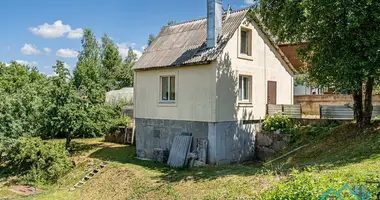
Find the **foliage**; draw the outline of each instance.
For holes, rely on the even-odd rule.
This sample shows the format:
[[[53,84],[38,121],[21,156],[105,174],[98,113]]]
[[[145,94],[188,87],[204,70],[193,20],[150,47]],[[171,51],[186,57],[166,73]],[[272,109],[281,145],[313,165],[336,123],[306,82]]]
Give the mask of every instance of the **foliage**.
[[[20,175],[24,181],[29,184],[40,184],[54,182],[60,177],[69,171],[72,167],[72,163],[63,145],[45,142],[38,138],[22,137],[11,145],[7,145],[5,140],[0,142],[5,146],[3,161],[11,172],[17,175]]]
[[[282,133],[288,133],[292,127],[293,126],[291,121],[290,118],[285,115],[284,115],[281,113],[276,113],[275,115],[267,116],[265,118],[263,128],[264,131],[279,131]]]
[[[380,11],[380,1],[374,1],[360,0],[355,2],[342,0],[324,0],[320,1],[304,0],[286,0],[282,1],[262,0],[255,0],[261,20],[266,28],[275,36],[278,42],[297,43],[304,43],[304,45],[298,49],[298,53],[304,62],[308,63],[308,74],[314,85],[325,86],[333,86],[338,90],[350,90],[353,95],[355,103],[355,116],[359,127],[362,123],[366,124],[370,121],[372,109],[372,92],[374,81],[379,79],[380,71],[378,65],[380,61],[380,37],[377,33],[380,31],[378,14]],[[366,86],[365,91],[366,95],[364,103],[364,114],[363,112],[362,87],[364,83]],[[250,16],[251,20],[259,21],[253,12]]]
[[[133,67],[135,63],[137,60],[137,56],[134,52],[132,48],[129,48],[127,57],[125,59],[122,64],[119,72],[117,77],[119,85],[119,89],[125,87],[133,87],[134,83],[134,74]]]
[[[302,126],[294,126],[291,130],[290,132],[293,136],[293,141],[297,143],[299,143],[311,141],[317,139],[321,139],[330,134],[330,131],[334,129],[336,127],[340,125],[339,122],[332,120],[325,120],[325,121],[314,123],[310,125]]]
[[[42,124],[41,120],[45,117],[45,106],[43,96],[47,93],[46,89],[49,85],[48,79],[44,76],[38,73],[37,69],[30,69],[29,67],[20,65],[15,62],[13,62],[7,67],[0,68],[0,135],[15,138],[25,135],[30,135],[34,136],[39,134],[40,129],[42,128]]]
[[[156,38],[153,34],[149,34],[149,36],[148,40],[147,45],[150,46]]]
[[[376,180],[373,178],[379,178],[378,175],[373,174],[369,173],[364,173],[360,170],[348,169],[340,171],[336,171],[318,172],[318,170],[314,168],[308,168],[303,171],[295,170],[291,171],[287,179],[286,177],[282,182],[276,183],[274,187],[268,190],[260,196],[260,199],[270,200],[287,199],[320,199],[325,192],[332,188],[338,191],[341,188],[346,184],[352,186],[364,184],[366,180]],[[367,188],[372,191],[376,191],[375,187],[371,185],[367,185]],[[349,195],[345,197],[353,197],[348,193],[343,193],[343,195]]]
[[[106,91],[114,90],[115,89],[119,89],[118,74],[120,71],[121,66],[122,62],[122,58],[120,57],[119,52],[116,46],[112,40],[106,34],[102,37],[101,60],[102,58],[101,78],[103,82],[102,84],[106,89]]]
[[[103,103],[105,96],[105,88],[102,84],[101,73],[101,65],[100,50],[95,36],[90,29],[86,29],[83,36],[82,41],[82,51],[79,53],[77,65],[73,73],[74,74],[73,79],[76,89],[80,91],[80,96],[88,99],[90,103]]]

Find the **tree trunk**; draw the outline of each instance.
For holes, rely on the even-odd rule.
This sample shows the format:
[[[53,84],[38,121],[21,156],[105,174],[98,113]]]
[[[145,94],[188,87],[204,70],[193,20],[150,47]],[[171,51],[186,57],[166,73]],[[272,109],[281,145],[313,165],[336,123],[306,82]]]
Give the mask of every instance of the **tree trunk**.
[[[65,143],[66,150],[68,150],[69,151],[71,139],[71,134],[68,134],[67,132],[66,137],[66,145]]]
[[[364,108],[364,116],[363,123],[364,125],[368,125],[371,124],[372,113],[373,109],[372,100],[373,89],[374,81],[374,77],[370,75],[369,74],[368,79],[365,87],[365,91]]]
[[[357,91],[353,91],[352,96],[353,94],[354,106],[354,115],[356,122],[358,128],[361,128],[363,125],[363,101],[362,103],[363,96],[362,91],[361,89]]]

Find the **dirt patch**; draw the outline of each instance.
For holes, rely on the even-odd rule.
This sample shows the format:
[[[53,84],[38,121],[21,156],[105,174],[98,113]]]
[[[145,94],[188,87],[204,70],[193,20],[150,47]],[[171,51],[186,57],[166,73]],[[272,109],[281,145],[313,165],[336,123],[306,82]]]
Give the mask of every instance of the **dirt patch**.
[[[11,191],[18,194],[26,196],[38,194],[42,192],[43,192],[43,190],[35,187],[25,186],[15,186],[10,189],[10,191]]]

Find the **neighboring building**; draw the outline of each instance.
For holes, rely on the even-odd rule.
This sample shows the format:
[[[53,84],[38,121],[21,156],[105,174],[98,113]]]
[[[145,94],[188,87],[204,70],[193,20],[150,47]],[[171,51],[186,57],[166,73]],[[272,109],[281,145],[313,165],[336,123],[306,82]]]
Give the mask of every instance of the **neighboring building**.
[[[196,149],[195,141],[199,139],[208,140],[208,164],[228,164],[243,161],[254,158],[255,146],[254,146],[256,126],[266,116],[266,104],[293,104],[293,67],[281,51],[262,30],[260,25],[255,23],[248,23],[246,18],[250,9],[223,12],[221,0],[208,0],[208,17],[206,18],[163,27],[160,33],[155,40],[145,51],[134,67],[135,73],[135,115],[137,155],[141,158],[151,158],[154,148],[170,148],[175,136],[184,133],[192,133],[194,140],[192,150]]]
[[[304,44],[281,44],[279,46],[281,50],[291,63],[294,68],[295,69],[299,72],[301,72],[303,67],[304,67],[304,63],[297,57],[297,48],[303,45]],[[298,84],[296,80],[298,78],[302,78],[303,74],[299,74],[294,77],[295,86],[294,84],[294,95],[323,95],[324,93],[324,88],[314,87],[312,82],[308,83]]]

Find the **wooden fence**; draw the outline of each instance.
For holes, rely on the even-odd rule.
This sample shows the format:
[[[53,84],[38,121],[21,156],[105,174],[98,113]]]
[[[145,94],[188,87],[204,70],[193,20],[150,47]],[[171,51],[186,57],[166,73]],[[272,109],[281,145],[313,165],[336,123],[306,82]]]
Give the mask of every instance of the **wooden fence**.
[[[323,105],[321,106],[320,107],[320,118],[323,119],[354,119],[354,112],[352,108],[348,106],[329,106]],[[372,117],[375,117],[380,116],[380,105],[374,105],[373,108]]]
[[[277,113],[283,113],[283,115],[285,115],[291,118],[295,118],[298,119],[302,118],[302,110],[300,105],[287,105],[283,104],[279,105],[268,104],[267,107],[267,115],[271,116]]]

